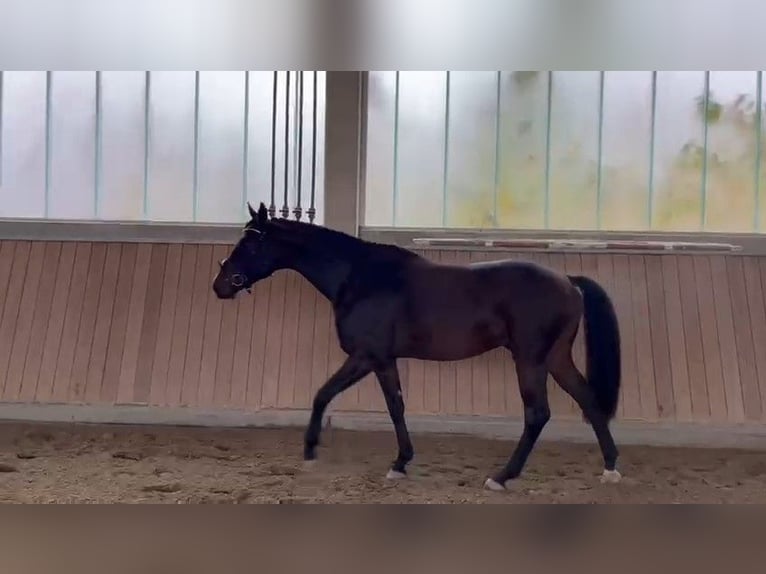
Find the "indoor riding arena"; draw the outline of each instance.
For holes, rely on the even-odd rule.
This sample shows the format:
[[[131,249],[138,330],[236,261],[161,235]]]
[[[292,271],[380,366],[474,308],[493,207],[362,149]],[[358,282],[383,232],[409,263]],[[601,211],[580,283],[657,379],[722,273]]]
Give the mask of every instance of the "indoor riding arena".
[[[253,503],[357,502],[366,503],[765,503],[766,493],[766,164],[763,72],[374,72],[40,72],[4,71],[0,81],[0,502]],[[610,425],[618,450],[619,482],[602,481],[605,462],[593,429],[573,399],[549,376],[547,390],[551,416],[520,475],[498,492],[484,487],[486,479],[504,467],[525,429],[525,412],[513,357],[503,346],[461,361],[398,360],[402,396],[415,454],[404,477],[390,477],[398,440],[381,386],[372,374],[340,393],[325,411],[316,461],[304,462],[304,437],[317,392],[344,364],[332,306],[324,295],[297,271],[281,270],[228,300],[217,297],[212,284],[250,219],[248,203],[256,210],[262,202],[272,218],[285,218],[410,250],[432,261],[453,265],[508,259],[531,261],[565,274],[586,276],[605,288],[619,322],[621,385],[617,413]],[[583,324],[574,342],[574,363],[586,373],[586,347]]]

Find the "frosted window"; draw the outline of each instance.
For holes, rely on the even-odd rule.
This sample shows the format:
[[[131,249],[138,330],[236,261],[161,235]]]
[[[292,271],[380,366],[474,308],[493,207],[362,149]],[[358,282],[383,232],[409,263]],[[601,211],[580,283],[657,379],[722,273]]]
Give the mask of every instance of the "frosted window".
[[[102,178],[98,201],[100,218],[110,220],[140,220],[144,218],[145,148],[145,80],[146,74],[142,72],[102,72],[102,139],[101,168]]]
[[[369,89],[368,100],[367,130],[365,220],[366,224],[372,226],[387,226],[393,222],[393,187],[394,135],[395,105],[394,99],[396,78],[396,72],[370,72],[368,82]]]
[[[547,122],[547,103],[548,73],[518,71],[501,73],[499,150],[498,193],[498,213],[497,226],[507,228],[541,228],[544,224],[545,202],[545,177]]]
[[[549,192],[549,227],[561,229],[596,229],[597,223],[599,92],[599,72],[594,72],[553,72],[550,138]]]
[[[756,110],[757,75],[752,72],[710,72],[710,92],[707,109],[708,126],[706,176],[706,231],[736,231],[750,228],[754,225],[756,182],[755,178],[757,133]]]
[[[0,217],[41,218],[45,215],[46,157],[46,72],[4,72],[3,98],[2,187],[0,187]]]
[[[395,220],[397,226],[441,227],[443,214],[444,152],[446,99],[446,72],[400,72],[399,89],[398,140],[397,158],[398,174]]]
[[[447,147],[448,151],[445,224],[452,227],[495,227],[495,170],[497,139],[497,74],[492,72],[451,72],[450,77],[450,109]]]
[[[53,72],[51,89],[50,184],[48,217],[55,219],[91,219],[95,216],[96,152],[96,74],[92,72]]]
[[[194,147],[195,72],[152,72],[150,78],[150,131],[148,193],[148,214],[150,220],[185,222],[192,221],[193,215]]]
[[[650,165],[652,132],[652,72],[636,71],[606,72],[604,82],[602,159],[601,228],[605,230],[645,230],[649,226],[650,186]]]
[[[207,72],[200,75],[199,110],[199,133],[197,221],[206,222],[231,222],[243,220],[245,211],[244,198],[244,130],[245,100],[245,74],[241,72]]]

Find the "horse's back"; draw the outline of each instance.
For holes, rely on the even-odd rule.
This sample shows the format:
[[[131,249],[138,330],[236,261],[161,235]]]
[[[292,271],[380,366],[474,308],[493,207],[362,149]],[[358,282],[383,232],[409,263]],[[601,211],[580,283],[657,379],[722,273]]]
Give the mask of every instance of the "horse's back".
[[[500,346],[513,346],[514,337],[524,336],[525,330],[548,330],[560,322],[563,317],[576,313],[579,295],[566,276],[533,262],[509,260],[459,265],[446,265],[428,262],[415,262],[406,275],[406,288],[401,295],[403,308],[399,332],[405,345],[421,351],[420,358],[442,359],[467,357]]]

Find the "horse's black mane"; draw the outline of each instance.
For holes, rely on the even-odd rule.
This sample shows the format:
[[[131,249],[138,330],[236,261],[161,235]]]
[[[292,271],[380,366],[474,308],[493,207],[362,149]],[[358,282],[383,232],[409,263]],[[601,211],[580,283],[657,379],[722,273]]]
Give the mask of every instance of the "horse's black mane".
[[[286,219],[272,219],[269,223],[293,237],[305,238],[311,247],[325,249],[330,253],[355,262],[361,258],[369,259],[404,260],[418,257],[415,253],[398,246],[373,242],[361,239],[342,232],[314,224]]]

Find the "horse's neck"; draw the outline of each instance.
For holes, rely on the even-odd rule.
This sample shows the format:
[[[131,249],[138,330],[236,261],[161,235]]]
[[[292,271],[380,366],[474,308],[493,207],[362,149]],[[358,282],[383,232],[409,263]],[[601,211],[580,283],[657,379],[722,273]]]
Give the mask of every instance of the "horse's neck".
[[[336,300],[340,290],[351,270],[350,262],[316,254],[309,250],[301,252],[288,267],[302,275],[321,293],[332,302]]]

